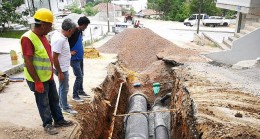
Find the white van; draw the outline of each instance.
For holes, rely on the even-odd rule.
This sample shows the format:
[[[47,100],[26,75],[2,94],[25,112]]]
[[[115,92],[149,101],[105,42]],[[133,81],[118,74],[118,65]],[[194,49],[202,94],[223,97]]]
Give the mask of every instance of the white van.
[[[184,20],[184,25],[188,26],[192,26],[197,24],[199,16],[199,14],[192,14],[190,17]],[[206,14],[200,14],[200,18],[202,22],[199,23],[203,23],[204,18],[205,19],[208,19],[209,16]]]
[[[114,31],[116,35],[117,34],[121,32],[125,29],[128,28],[129,24],[128,23],[124,23],[120,22],[121,23],[115,23],[115,25],[113,25],[112,29],[113,33]]]

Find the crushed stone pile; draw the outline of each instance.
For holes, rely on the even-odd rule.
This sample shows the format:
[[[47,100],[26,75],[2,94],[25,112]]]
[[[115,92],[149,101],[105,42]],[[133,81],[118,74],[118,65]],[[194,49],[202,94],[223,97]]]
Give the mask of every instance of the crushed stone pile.
[[[154,62],[158,60],[158,57],[162,58],[169,57],[180,62],[188,62],[194,60],[194,56],[198,57],[198,53],[192,50],[186,49],[181,48],[169,41],[159,36],[149,29],[145,28],[139,29],[132,28],[128,28],[111,39],[106,43],[97,49],[102,53],[117,53],[120,62],[126,67],[132,70],[137,71],[142,71],[146,69],[150,65]],[[200,59],[196,58],[196,62]]]

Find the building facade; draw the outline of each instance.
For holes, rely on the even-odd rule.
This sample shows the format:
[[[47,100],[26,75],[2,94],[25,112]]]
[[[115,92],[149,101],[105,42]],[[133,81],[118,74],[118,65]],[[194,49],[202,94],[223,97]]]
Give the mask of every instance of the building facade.
[[[121,7],[125,9],[130,10],[132,7],[136,13],[137,12],[138,12],[142,10],[147,9],[147,0],[113,0],[110,2]]]
[[[26,8],[30,9],[32,11],[36,10],[40,8],[47,8],[51,10],[54,14],[59,12],[61,10],[65,9],[65,6],[72,4],[73,2],[77,2],[80,6],[81,8],[81,1],[79,0],[24,0]]]

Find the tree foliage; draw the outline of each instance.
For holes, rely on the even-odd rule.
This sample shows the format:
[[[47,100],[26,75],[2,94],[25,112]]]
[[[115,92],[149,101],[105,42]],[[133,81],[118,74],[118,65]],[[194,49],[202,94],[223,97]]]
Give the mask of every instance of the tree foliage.
[[[206,13],[209,15],[220,15],[218,16],[225,15],[225,13],[228,13],[230,16],[230,13],[235,13],[233,12],[229,12],[229,10],[224,10],[216,7],[216,5],[215,0],[148,0],[148,7],[149,9],[153,9],[158,12],[162,13],[162,19],[167,20],[178,21],[182,21],[186,18],[190,16],[191,14],[198,13],[199,11],[200,3],[201,1],[201,13]]]
[[[216,7],[216,5],[215,0],[192,0],[190,6],[190,8],[193,13],[198,13],[199,11],[200,3],[201,1],[201,13],[206,13],[211,16],[213,15],[217,15],[221,16],[222,14],[222,13],[221,9]]]
[[[9,24],[14,23],[25,24],[23,25],[27,24],[27,21],[26,20],[22,18],[22,13],[18,13],[14,10],[16,10],[16,7],[20,6],[22,3],[18,1],[13,0],[15,1],[12,1],[16,3],[14,3],[7,1],[3,1],[0,5],[0,11],[3,11],[1,12],[0,13],[0,23],[5,29],[5,27],[7,24],[9,28]]]
[[[2,0],[3,3],[9,3],[13,4],[11,5],[16,8],[23,4],[24,4],[24,0],[11,0],[12,1],[10,2],[10,0],[6,0]]]
[[[75,2],[74,2],[70,5],[66,6],[67,10],[68,9],[73,13],[81,14],[82,12],[82,11],[79,7],[79,3]]]
[[[94,9],[93,10],[94,4],[95,3],[89,2],[85,5],[84,9],[84,13],[89,16],[91,16],[95,15],[98,11]]]

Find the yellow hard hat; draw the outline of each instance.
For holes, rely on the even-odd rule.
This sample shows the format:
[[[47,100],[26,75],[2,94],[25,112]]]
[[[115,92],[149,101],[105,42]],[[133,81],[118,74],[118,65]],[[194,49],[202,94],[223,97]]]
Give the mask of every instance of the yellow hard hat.
[[[35,13],[33,17],[38,20],[46,22],[53,23],[54,17],[53,18],[53,14],[49,9],[43,8],[39,8],[41,9],[38,9]]]

